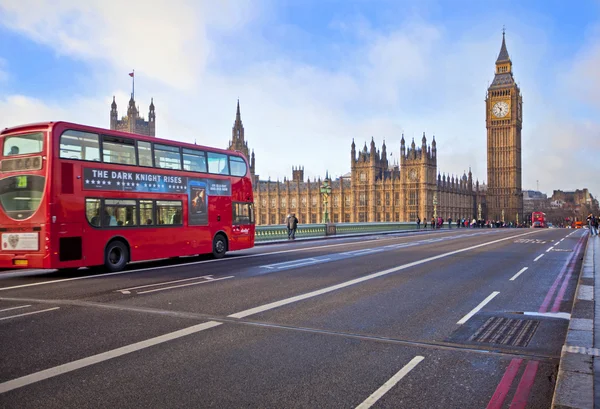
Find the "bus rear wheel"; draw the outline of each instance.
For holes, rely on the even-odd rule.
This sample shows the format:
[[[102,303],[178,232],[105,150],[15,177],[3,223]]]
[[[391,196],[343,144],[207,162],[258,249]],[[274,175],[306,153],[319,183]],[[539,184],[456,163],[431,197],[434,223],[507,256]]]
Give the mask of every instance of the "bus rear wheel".
[[[114,240],[107,245],[105,252],[105,258],[104,265],[107,270],[114,272],[122,270],[126,265],[129,259],[129,251],[126,245],[122,241],[118,240]]]
[[[213,251],[212,253],[214,258],[219,259],[224,257],[227,250],[227,241],[224,235],[219,233],[214,237],[213,242]]]

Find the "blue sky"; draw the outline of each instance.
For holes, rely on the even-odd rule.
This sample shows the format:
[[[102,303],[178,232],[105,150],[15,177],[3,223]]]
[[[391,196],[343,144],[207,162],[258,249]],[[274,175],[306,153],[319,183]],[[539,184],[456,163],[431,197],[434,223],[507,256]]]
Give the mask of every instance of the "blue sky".
[[[116,1],[65,1],[0,0],[0,127],[41,120],[69,120],[107,128],[111,98],[115,94],[120,114],[124,114],[131,87],[128,71],[136,69],[136,101],[145,115],[152,96],[157,109],[157,132],[160,137],[224,147],[229,141],[238,96],[249,145],[255,150],[260,178],[282,179],[291,176],[291,165],[304,165],[306,176],[342,175],[350,170],[350,147],[353,137],[360,148],[373,137],[379,148],[384,140],[393,159],[398,155],[400,137],[437,136],[439,172],[459,175],[471,165],[475,178],[486,181],[485,89],[492,78],[505,24],[507,46],[524,99],[523,152],[523,187],[535,189],[538,179],[543,192],[589,187],[594,195],[600,195],[598,150],[600,146],[600,77],[597,72],[600,61],[600,1],[460,1],[324,0],[320,1],[226,0],[219,2],[183,0],[129,1],[127,7]]]

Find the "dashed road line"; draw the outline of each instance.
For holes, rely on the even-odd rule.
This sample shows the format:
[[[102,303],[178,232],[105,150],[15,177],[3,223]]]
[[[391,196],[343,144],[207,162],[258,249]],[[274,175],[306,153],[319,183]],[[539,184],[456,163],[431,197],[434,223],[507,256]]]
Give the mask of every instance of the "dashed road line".
[[[509,281],[513,281],[517,278],[524,272],[529,268],[527,267],[525,267],[523,268],[511,278],[510,279]]]
[[[31,307],[31,305],[25,305],[21,306],[18,306],[2,309],[0,311],[1,312],[11,311],[12,310],[24,308]]]
[[[235,277],[233,276],[223,277],[218,279],[212,278],[212,275],[207,275],[205,276],[195,277],[184,279],[170,281],[151,284],[144,285],[123,289],[115,290],[116,292],[120,292],[123,294],[130,294],[132,290],[136,290],[144,288],[153,287],[164,285],[171,284],[196,280],[204,279],[206,281],[201,281],[197,283],[185,284],[184,285],[172,286],[155,290],[149,291],[138,292],[138,294],[144,294],[142,293],[157,291],[181,287],[189,285],[201,284],[203,283],[217,281]]]
[[[424,356],[415,356],[412,360],[399,371],[376,391],[372,394],[364,401],[355,408],[358,409],[367,409],[374,405],[379,399],[393,387],[413,369],[422,361],[424,360]]]
[[[460,320],[456,324],[461,325],[465,323],[474,315],[478,312],[495,297],[500,293],[496,291],[491,294],[476,307],[472,310]]]
[[[536,262],[544,256],[544,254],[542,254],[540,255],[534,259],[534,262]]]
[[[31,312],[10,316],[0,318],[0,321],[6,320],[19,317],[27,316],[31,315],[36,314],[47,312],[55,310],[57,310],[61,307],[53,307],[55,308],[50,308],[48,309]]]

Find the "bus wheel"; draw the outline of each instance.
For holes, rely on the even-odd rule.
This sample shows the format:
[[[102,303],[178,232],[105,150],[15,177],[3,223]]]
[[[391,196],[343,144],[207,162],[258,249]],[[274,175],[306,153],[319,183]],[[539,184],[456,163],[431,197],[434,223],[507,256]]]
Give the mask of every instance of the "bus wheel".
[[[107,245],[105,252],[105,260],[104,264],[107,269],[112,272],[120,271],[124,268],[128,261],[129,257],[129,252],[127,247],[122,241],[118,240],[114,240]]]
[[[213,251],[212,253],[214,258],[218,259],[223,258],[227,250],[227,242],[225,236],[222,234],[217,234],[213,240]]]

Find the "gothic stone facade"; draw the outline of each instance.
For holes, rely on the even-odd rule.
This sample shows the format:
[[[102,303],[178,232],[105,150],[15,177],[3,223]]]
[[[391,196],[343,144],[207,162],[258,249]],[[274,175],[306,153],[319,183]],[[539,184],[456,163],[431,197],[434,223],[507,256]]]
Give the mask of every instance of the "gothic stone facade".
[[[257,225],[283,224],[288,214],[295,213],[302,224],[323,223],[324,197],[319,191],[326,179],[332,189],[327,205],[331,222],[371,222],[416,221],[418,217],[429,221],[434,215],[455,220],[464,218],[469,220],[477,216],[478,209],[485,208],[485,187],[473,182],[472,173],[464,174],[461,178],[437,173],[437,154],[435,137],[429,147],[424,133],[421,146],[417,147],[414,142],[407,148],[403,136],[400,147],[400,164],[392,167],[388,161],[387,148],[384,141],[381,150],[376,149],[373,137],[368,150],[366,143],[362,151],[357,153],[354,141],[351,146],[351,173],[332,181],[327,174],[324,180],[304,180],[304,167],[293,167],[291,180],[278,181],[262,180],[255,173],[255,157],[253,151],[249,161],[254,182],[254,199]],[[243,152],[248,159],[248,149],[240,114],[239,100],[229,148]]]
[[[114,95],[111,106],[110,117],[110,129],[149,136],[155,137],[155,109],[152,98],[149,108],[148,122],[142,117],[140,117],[139,110],[136,106],[133,94],[130,99],[127,112],[127,116],[122,117],[119,121],[118,116],[117,106]]]

